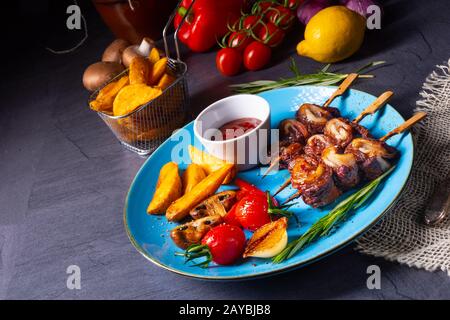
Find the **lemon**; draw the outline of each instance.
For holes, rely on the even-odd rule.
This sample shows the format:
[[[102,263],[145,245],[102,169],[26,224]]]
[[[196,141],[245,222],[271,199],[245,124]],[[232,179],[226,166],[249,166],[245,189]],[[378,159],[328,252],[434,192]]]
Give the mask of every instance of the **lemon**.
[[[311,18],[305,29],[304,40],[297,45],[297,51],[299,55],[309,57],[319,62],[326,63],[330,63],[340,61],[349,57],[355,53],[360,47],[364,39],[365,25],[365,18],[343,6],[331,6],[320,11]]]

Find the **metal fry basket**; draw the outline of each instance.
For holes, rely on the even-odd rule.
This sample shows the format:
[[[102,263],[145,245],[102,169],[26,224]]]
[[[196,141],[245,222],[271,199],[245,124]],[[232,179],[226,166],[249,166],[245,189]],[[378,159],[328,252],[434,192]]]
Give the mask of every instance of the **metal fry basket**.
[[[188,112],[189,97],[186,77],[187,71],[187,65],[180,58],[179,48],[177,38],[179,27],[175,31],[174,36],[174,40],[176,52],[176,59],[171,58],[167,41],[167,32],[176,14],[176,9],[169,19],[163,31],[163,37],[166,57],[168,58],[167,69],[176,79],[171,85],[164,90],[160,96],[139,107],[128,114],[120,116],[115,116],[101,112],[97,112],[100,117],[108,126],[123,146],[128,149],[140,155],[149,155],[177,129],[185,123]],[[104,86],[129,73],[127,69],[107,83]],[[95,99],[101,89],[100,88],[91,95],[89,99],[89,103]]]

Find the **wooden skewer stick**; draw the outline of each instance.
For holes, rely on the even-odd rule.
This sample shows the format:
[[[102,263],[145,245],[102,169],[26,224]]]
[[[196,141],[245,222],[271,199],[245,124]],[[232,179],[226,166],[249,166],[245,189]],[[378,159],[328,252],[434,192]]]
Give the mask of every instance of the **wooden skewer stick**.
[[[344,80],[338,88],[328,99],[323,105],[323,107],[328,107],[335,98],[344,94],[354,81],[358,78],[358,74],[356,73],[350,73]],[[263,178],[279,163],[280,159],[279,155],[278,157],[274,159],[269,167],[263,175],[262,178]],[[373,111],[374,112],[377,110]],[[369,114],[371,113],[366,113]]]
[[[323,105],[323,107],[328,107],[335,98],[344,94],[354,81],[358,78],[358,74],[356,73],[350,73],[344,80],[338,88],[328,99]]]
[[[371,104],[363,111],[352,121],[355,123],[359,123],[362,119],[368,115],[373,114],[386,105],[386,104],[394,94],[392,91],[387,91],[382,94]]]
[[[276,158],[272,160],[270,165],[263,175],[262,178],[262,179],[266,177],[270,171],[274,169],[277,164],[278,166],[278,164],[280,160],[280,156],[277,156]]]
[[[280,187],[274,194],[273,196],[275,196],[280,192],[286,188],[291,182],[290,178],[288,178]]]
[[[392,137],[393,136],[402,133],[407,130],[415,124],[425,118],[427,114],[424,112],[418,112],[398,127],[386,134],[386,135],[379,139],[381,141],[385,141]]]
[[[418,112],[399,126],[378,140],[381,141],[385,141],[392,137],[393,136],[402,133],[410,128],[415,124],[423,119],[428,115],[424,112]],[[283,205],[301,196],[301,191],[297,191],[296,193],[292,195],[286,200],[281,204]]]
[[[296,199],[300,197],[301,196],[301,192],[299,189],[297,192],[292,195],[281,204],[282,205],[284,205],[290,202],[291,201]]]

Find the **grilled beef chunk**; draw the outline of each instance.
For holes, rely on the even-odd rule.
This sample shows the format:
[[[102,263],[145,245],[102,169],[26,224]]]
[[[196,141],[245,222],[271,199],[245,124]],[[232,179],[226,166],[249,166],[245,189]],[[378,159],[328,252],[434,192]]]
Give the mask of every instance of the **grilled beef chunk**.
[[[294,143],[295,142],[303,144],[307,141],[306,140],[310,135],[306,125],[294,119],[286,119],[281,121],[279,125],[280,135],[280,141],[286,141],[290,143]]]
[[[281,144],[280,151],[280,156],[279,167],[283,169],[287,168],[289,164],[292,160],[298,156],[303,153],[303,146],[299,143],[294,143],[296,142],[288,144],[282,145]]]
[[[392,165],[392,161],[398,157],[398,151],[384,142],[372,139],[356,138],[346,147],[345,153],[350,153],[354,154],[357,160],[358,164],[366,179],[372,180],[378,177],[389,169]]]
[[[334,176],[337,183],[339,187],[345,190],[353,187],[357,185],[360,181],[359,168],[357,163],[356,158],[353,154],[349,153],[338,153],[337,147],[333,146],[325,149],[322,154],[322,161],[333,170]]]
[[[320,157],[324,149],[328,147],[333,146],[333,142],[331,138],[325,135],[321,134],[315,134],[308,139],[306,144],[304,148],[304,153],[311,155],[315,155]]]
[[[291,182],[292,186],[300,191],[304,202],[314,207],[319,207],[324,206],[334,201],[341,193],[334,182],[332,169],[324,164],[321,160],[316,157],[309,155],[301,155],[293,160],[290,164],[289,168],[291,175]]]

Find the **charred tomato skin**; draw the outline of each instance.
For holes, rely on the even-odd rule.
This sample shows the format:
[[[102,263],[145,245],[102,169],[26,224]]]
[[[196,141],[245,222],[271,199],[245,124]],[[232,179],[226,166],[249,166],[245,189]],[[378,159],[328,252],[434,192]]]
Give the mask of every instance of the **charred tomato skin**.
[[[223,218],[226,224],[232,225],[234,226],[241,227],[240,223],[236,215],[236,211],[237,203],[235,203],[225,216]]]
[[[239,227],[226,224],[222,224],[210,230],[202,240],[202,244],[208,247],[212,256],[212,260],[216,263],[222,265],[229,265],[235,263],[242,255],[244,251],[246,242],[245,234]]]
[[[269,207],[268,202],[266,197],[254,194],[252,194],[242,198],[237,204],[236,211],[236,216],[240,223],[242,227],[251,231],[255,231],[262,226],[272,221],[268,212]]]

